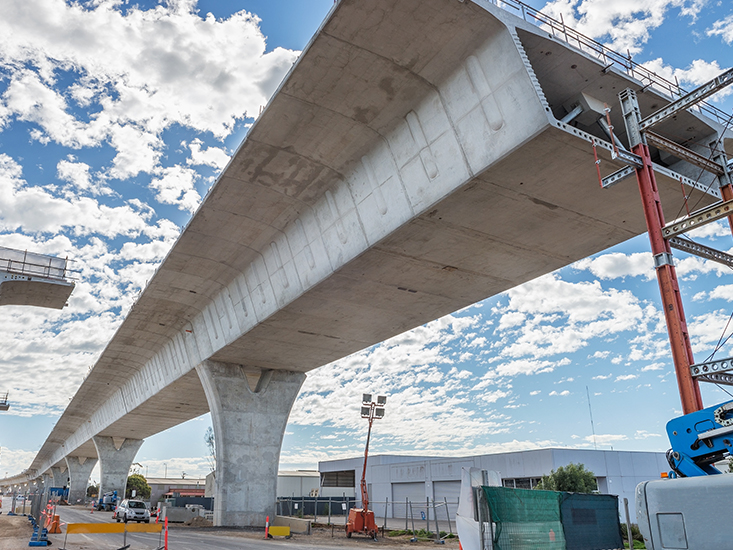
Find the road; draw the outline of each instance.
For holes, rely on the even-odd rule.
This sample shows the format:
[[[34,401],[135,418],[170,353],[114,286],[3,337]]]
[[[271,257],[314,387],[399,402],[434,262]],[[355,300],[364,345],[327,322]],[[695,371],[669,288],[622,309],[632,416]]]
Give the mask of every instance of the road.
[[[306,548],[314,550],[332,550],[336,548],[363,548],[367,547],[412,548],[429,544],[433,546],[434,542],[408,543],[408,537],[385,537],[376,542],[364,537],[345,538],[342,527],[338,527],[332,532],[326,529],[316,530],[313,535],[294,535],[290,540],[278,539],[264,540],[264,532],[241,530],[232,530],[205,528],[192,528],[180,525],[175,525],[169,528],[169,550],[257,550],[267,548]],[[162,535],[141,533],[128,533],[125,540],[122,534],[73,534],[68,536],[65,544],[65,524],[70,523],[114,522],[111,512],[91,512],[90,508],[84,508],[77,506],[58,506],[57,511],[61,520],[63,534],[48,535],[55,548],[71,550],[117,550],[126,544],[130,544],[130,550],[154,550],[164,545]],[[10,511],[10,500],[3,498],[3,513]],[[456,539],[446,542],[446,547],[459,548]]]

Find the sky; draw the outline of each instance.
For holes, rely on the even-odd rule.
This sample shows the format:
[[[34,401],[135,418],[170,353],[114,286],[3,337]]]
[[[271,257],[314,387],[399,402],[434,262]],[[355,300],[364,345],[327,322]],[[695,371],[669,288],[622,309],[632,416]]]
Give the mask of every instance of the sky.
[[[60,311],[6,305],[0,311],[0,392],[10,391],[11,410],[0,414],[0,478],[26,468],[134,301],[268,100],[333,5],[333,0],[216,0],[124,1],[4,0],[0,28],[0,245],[70,258],[77,285],[67,307]],[[310,372],[294,405],[283,442],[280,469],[316,469],[318,461],[361,455],[367,428],[359,413],[362,392],[388,395],[386,417],[375,423],[370,452],[454,456],[548,447],[662,451],[669,447],[663,428],[681,410],[647,237],[643,236]],[[733,5],[717,0],[560,0],[549,2],[528,2],[621,52],[690,90],[733,65]],[[733,308],[733,279],[723,266],[678,253],[674,254],[696,360],[705,360],[733,330],[728,324]],[[147,476],[205,476],[209,471],[204,435],[212,420],[208,414],[145,440],[135,460]],[[717,222],[690,235],[698,242],[731,252],[733,248],[729,227]],[[731,398],[716,386],[702,384],[706,407]],[[733,99],[729,88],[711,101],[730,115]],[[733,356],[732,345],[723,344],[715,357]]]

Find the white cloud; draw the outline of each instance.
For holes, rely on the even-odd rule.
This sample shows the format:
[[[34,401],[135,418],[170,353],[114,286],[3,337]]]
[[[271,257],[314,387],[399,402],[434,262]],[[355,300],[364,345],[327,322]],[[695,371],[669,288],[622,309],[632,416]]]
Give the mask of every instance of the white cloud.
[[[606,42],[614,50],[624,52],[628,50],[633,54],[639,53],[643,45],[649,40],[652,31],[663,24],[667,9],[680,6],[682,14],[694,19],[702,8],[705,0],[637,0],[633,2],[609,2],[605,0],[553,0],[540,10],[558,20],[562,18],[567,25],[590,37]]]
[[[573,267],[577,269],[586,270],[590,271],[593,275],[601,279],[610,279],[641,276],[648,280],[655,278],[655,272],[651,253],[632,253],[631,254],[613,253],[605,254],[592,258],[583,259],[575,263]]]
[[[665,364],[663,363],[652,363],[642,368],[641,371],[644,372],[663,370],[665,368]]]
[[[608,374],[606,375],[598,375],[593,377],[592,379],[595,380],[604,380],[608,379],[612,377],[612,374]]]
[[[638,375],[630,374],[626,374],[628,375],[620,375],[616,377],[615,382],[632,380],[638,378]]]
[[[533,396],[540,394],[542,392],[539,390],[535,390],[530,392],[530,395]]]
[[[61,198],[40,187],[30,187],[22,177],[21,166],[8,155],[0,153],[0,231],[14,231],[20,229],[32,233],[38,232],[55,234],[63,230],[70,230],[78,235],[98,234],[108,237],[120,235],[136,236],[145,229],[149,214],[127,205],[114,207],[107,206],[89,197],[81,197]]]
[[[573,283],[562,280],[557,274],[550,274],[508,291],[509,304],[499,310],[503,313],[519,312],[527,317],[525,323],[515,329],[504,329],[508,342],[501,350],[502,356],[513,358],[528,357],[536,359],[553,355],[571,353],[586,346],[589,339],[601,336],[605,337],[628,330],[642,331],[646,321],[639,300],[630,291],[613,289],[604,290],[598,281]]]
[[[549,393],[549,396],[566,396],[570,395],[570,392],[567,390],[561,391],[563,392],[558,392],[553,390],[553,391]]]
[[[192,212],[197,208],[201,198],[195,188],[195,183],[198,178],[198,173],[191,169],[179,166],[173,166],[159,171],[159,177],[155,178],[151,181],[151,187],[157,191],[157,197],[158,201],[164,204],[172,204],[177,205],[180,209]]]
[[[635,439],[645,439],[651,437],[660,437],[663,435],[662,434],[650,432],[646,430],[637,430],[635,433]]]
[[[506,377],[515,376],[521,374],[529,375],[541,373],[552,372],[555,368],[569,364],[570,360],[566,358],[559,361],[555,361],[528,359],[523,359],[513,360],[505,363],[501,363],[493,370],[488,373],[484,378],[492,378],[496,376],[501,376]]]
[[[608,445],[620,441],[624,441],[628,439],[627,435],[619,434],[597,434],[594,436],[592,435],[584,437],[583,440],[590,444],[594,443],[600,445]]]
[[[717,60],[710,62],[700,59],[695,60],[685,69],[674,68],[663,61],[662,58],[657,58],[643,63],[643,66],[660,76],[671,82],[679,81],[680,85],[684,88],[694,88],[714,78],[723,72],[724,68],[721,68]],[[713,95],[711,99],[713,101],[721,99],[733,93],[733,91],[728,87]]]
[[[189,145],[191,152],[191,156],[187,161],[188,164],[197,165],[204,165],[219,169],[223,169],[229,161],[230,157],[224,149],[216,147],[208,147],[204,149],[201,147],[203,142],[199,139],[194,139]]]
[[[714,22],[712,26],[708,29],[706,31],[707,36],[719,36],[729,45],[733,43],[733,13],[725,17],[724,19]]]
[[[105,175],[123,179],[158,170],[163,154],[162,132],[174,124],[223,138],[245,117],[255,118],[298,55],[279,47],[265,54],[266,44],[256,17],[242,10],[224,19],[200,17],[192,0],[173,0],[144,11],[134,6],[122,13],[113,2],[100,2],[90,8],[61,0],[9,0],[3,3],[3,16],[0,20],[0,65],[9,84],[0,99],[0,129],[14,119],[31,122],[31,139],[76,148],[108,144],[116,151]],[[203,147],[199,139],[192,141],[190,163],[221,168],[229,157],[218,147]],[[183,207],[190,210],[191,198],[182,200]],[[77,116],[75,109],[81,107],[87,116]]]

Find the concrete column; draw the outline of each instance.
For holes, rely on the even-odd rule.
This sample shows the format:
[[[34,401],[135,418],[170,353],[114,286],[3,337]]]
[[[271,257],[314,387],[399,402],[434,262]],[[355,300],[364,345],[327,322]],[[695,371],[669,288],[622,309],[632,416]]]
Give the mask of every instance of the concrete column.
[[[266,516],[274,517],[276,510],[276,496],[277,476],[282,439],[292,405],[305,378],[305,373],[276,370],[251,371],[239,365],[204,361],[196,367],[210,407],[216,444],[216,473],[214,509],[214,526],[264,526]]]
[[[52,485],[53,476],[49,473],[45,473],[42,475],[43,491],[43,495],[42,503],[47,503],[50,498],[50,489]]]
[[[65,467],[57,466],[52,466],[51,470],[53,477],[53,487],[62,488],[67,485],[68,473]]]
[[[115,445],[112,437],[104,436],[93,436],[93,441],[97,450],[100,464],[100,498],[107,492],[116,491],[120,502],[124,497],[128,473],[137,452],[144,440],[126,439],[118,449]]]
[[[69,485],[69,496],[68,500],[69,504],[84,503],[86,498],[86,492],[91,472],[98,461],[97,458],[66,456],[66,462],[70,480]]]

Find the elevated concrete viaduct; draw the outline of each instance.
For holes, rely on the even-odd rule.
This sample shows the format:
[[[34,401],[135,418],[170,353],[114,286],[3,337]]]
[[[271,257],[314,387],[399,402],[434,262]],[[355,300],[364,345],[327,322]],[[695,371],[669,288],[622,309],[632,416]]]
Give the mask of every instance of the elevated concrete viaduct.
[[[629,180],[607,191],[599,188],[592,143],[596,145],[604,176],[625,165],[611,157],[612,144],[600,124],[603,103],[617,105],[617,93],[628,86],[638,91],[641,107],[647,114],[671,101],[663,80],[571,31],[521,19],[486,1],[424,0],[342,0],[336,4],[98,360],[30,466],[27,476],[41,475],[59,463],[99,459],[102,470],[125,471],[135,454],[120,452],[159,432],[211,410],[217,445],[216,525],[257,525],[274,512],[276,474],[282,435],[289,411],[307,371],[619,243],[646,231],[637,189]],[[721,137],[729,152],[732,141],[712,112],[685,112],[661,125],[660,132],[700,149]],[[662,200],[675,214],[682,201],[678,179],[700,190],[709,184],[675,176],[671,170],[693,177],[698,171],[655,151]],[[70,466],[72,490],[79,490],[87,481]],[[624,128],[617,108],[611,112],[611,125]],[[712,203],[719,194],[715,185],[701,202]],[[272,436],[266,444],[252,434],[265,429]]]

